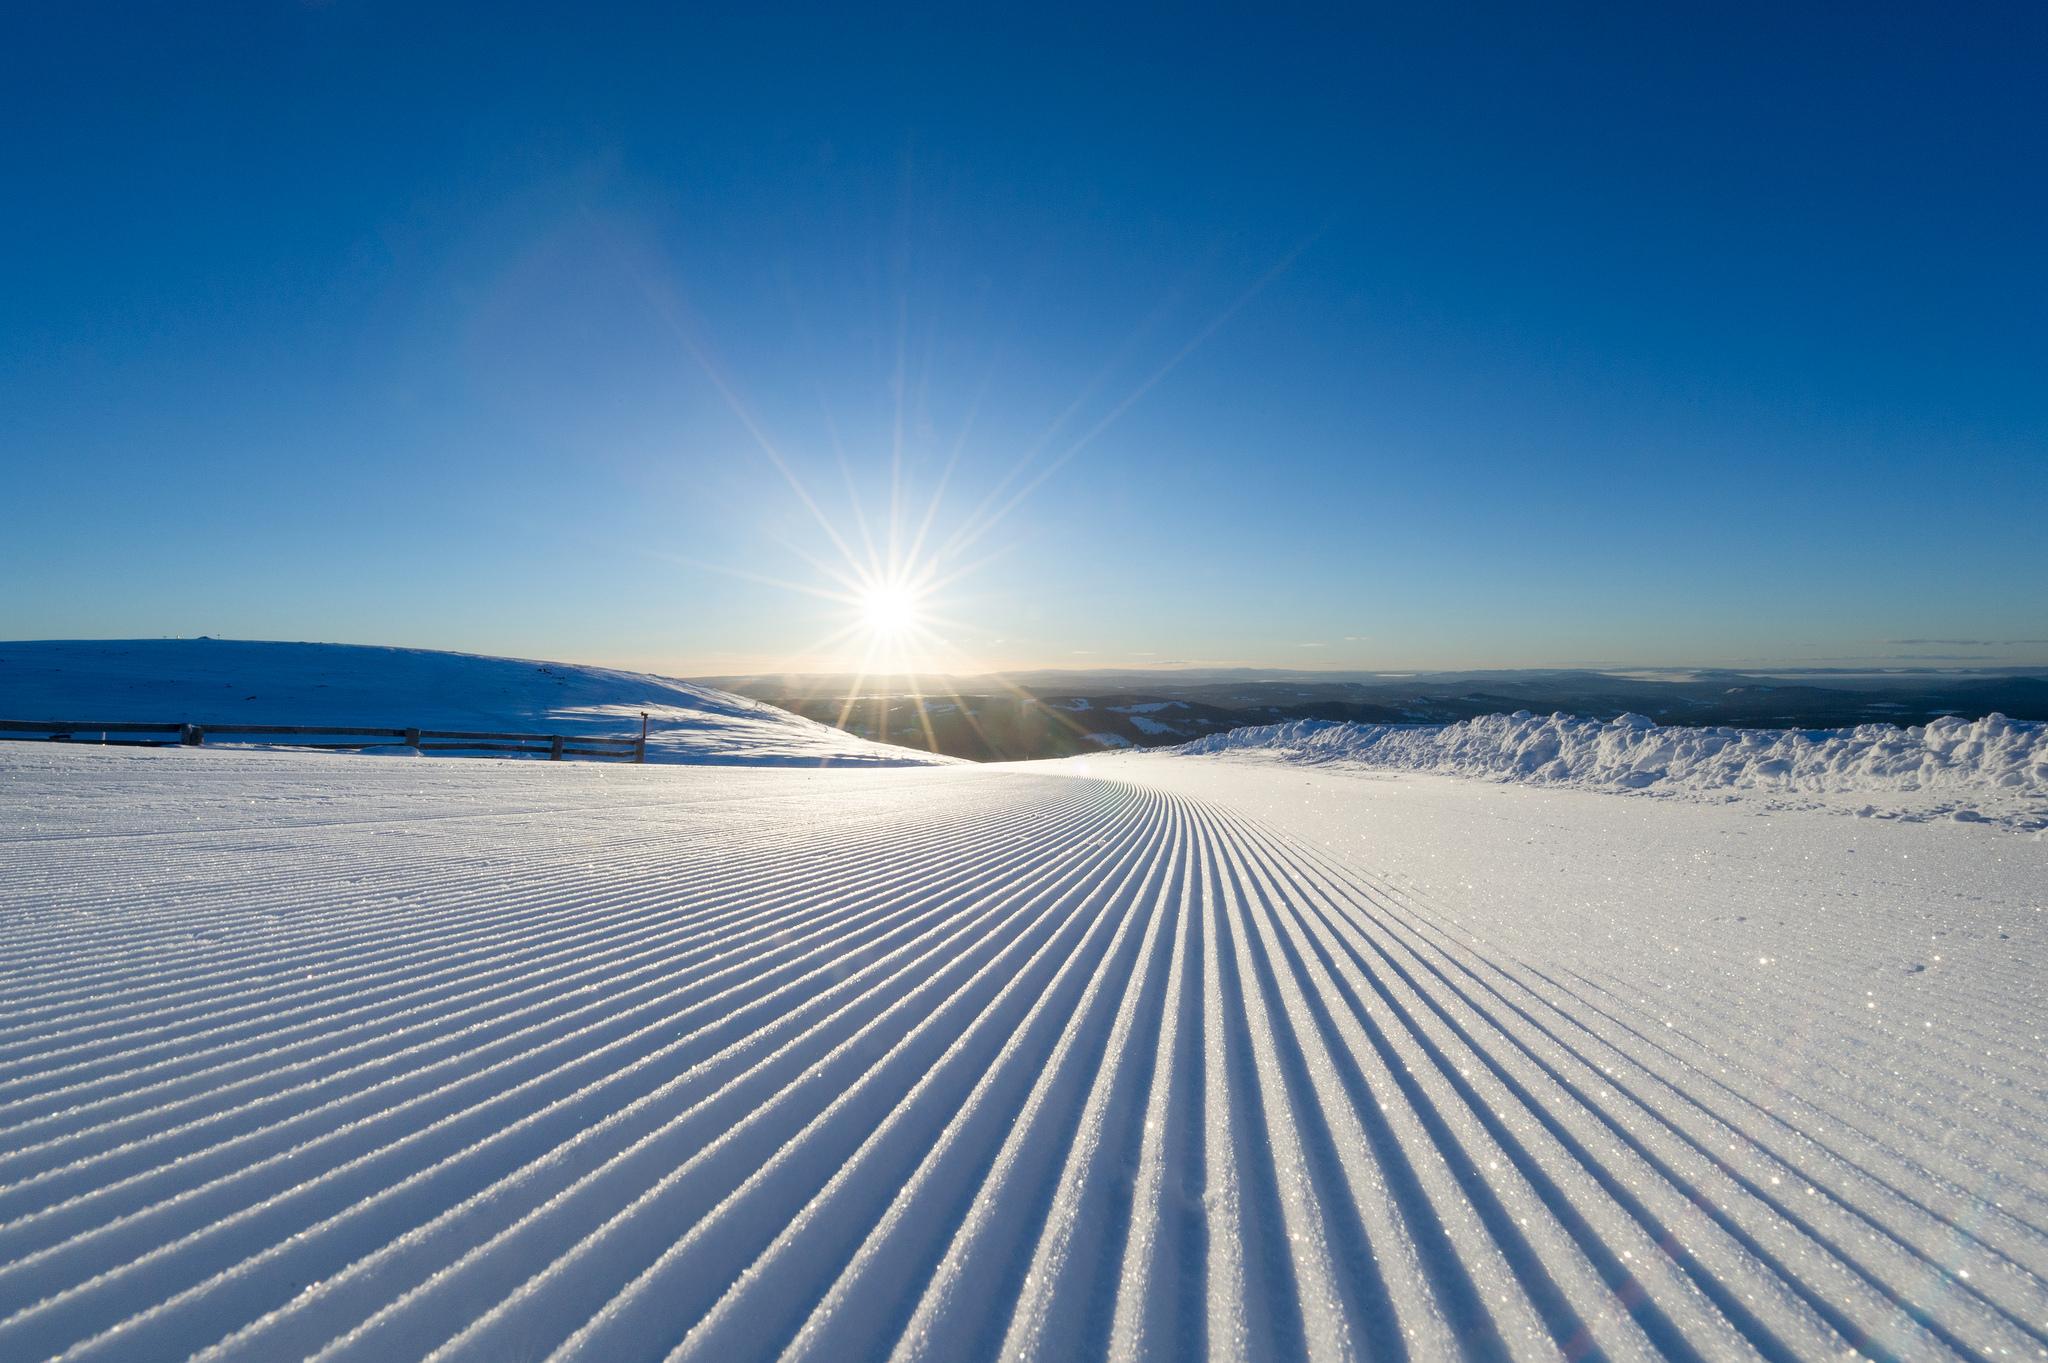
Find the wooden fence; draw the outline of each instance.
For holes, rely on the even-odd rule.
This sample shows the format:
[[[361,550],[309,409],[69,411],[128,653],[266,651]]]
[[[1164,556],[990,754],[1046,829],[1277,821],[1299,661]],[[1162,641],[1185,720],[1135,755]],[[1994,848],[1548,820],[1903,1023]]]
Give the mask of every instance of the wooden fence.
[[[398,744],[423,751],[527,753],[560,760],[566,757],[606,758],[641,763],[645,761],[646,723],[644,715],[641,735],[628,737],[334,726],[288,726],[284,725],[33,721],[0,720],[0,738],[134,746],[200,746],[210,737],[266,743],[301,737],[342,741],[282,742],[282,747],[354,750]]]

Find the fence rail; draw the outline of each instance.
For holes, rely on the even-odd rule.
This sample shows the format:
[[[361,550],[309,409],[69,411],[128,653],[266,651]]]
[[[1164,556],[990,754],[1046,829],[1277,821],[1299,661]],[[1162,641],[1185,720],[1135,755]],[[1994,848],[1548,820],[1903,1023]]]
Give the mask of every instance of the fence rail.
[[[331,726],[0,720],[0,740],[34,740],[136,746],[202,746],[208,737],[271,740],[296,736],[359,741],[289,743],[281,746],[345,750],[401,744],[421,751],[530,753],[558,760],[571,756],[645,762],[646,718],[643,714],[642,733],[627,737],[504,732]]]

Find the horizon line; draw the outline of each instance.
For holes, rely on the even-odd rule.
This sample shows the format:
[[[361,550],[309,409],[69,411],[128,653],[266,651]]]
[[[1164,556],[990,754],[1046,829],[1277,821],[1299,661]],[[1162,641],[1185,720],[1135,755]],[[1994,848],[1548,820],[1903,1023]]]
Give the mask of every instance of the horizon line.
[[[1715,662],[1646,662],[1580,661],[1524,664],[1307,666],[1227,660],[1129,661],[1095,664],[1069,662],[991,667],[972,670],[904,669],[880,672],[855,668],[762,666],[713,669],[652,659],[633,663],[567,655],[547,656],[401,643],[367,643],[347,640],[277,639],[167,634],[150,636],[118,635],[0,640],[0,648],[74,643],[133,644],[200,642],[381,649],[461,655],[540,663],[552,662],[644,672],[689,682],[776,678],[790,680],[863,676],[870,683],[931,678],[967,679],[1000,678],[1026,673],[1050,674],[1260,672],[1304,677],[1373,676],[1390,679],[1482,674],[1579,672],[1623,676],[1633,673],[1719,673],[1765,675],[1872,673],[1905,674],[2048,673],[2048,659],[2015,661],[1963,656],[1866,655],[1796,660],[1765,659]]]

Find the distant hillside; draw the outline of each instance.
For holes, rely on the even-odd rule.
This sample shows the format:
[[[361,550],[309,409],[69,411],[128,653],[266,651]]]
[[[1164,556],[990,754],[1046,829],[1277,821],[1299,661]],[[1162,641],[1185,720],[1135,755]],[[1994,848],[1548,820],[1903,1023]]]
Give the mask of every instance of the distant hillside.
[[[755,700],[665,677],[593,667],[411,649],[309,643],[202,640],[0,642],[0,718],[27,720],[234,723],[428,728],[626,735],[639,732],[641,711],[649,713],[648,762],[791,765],[903,765],[943,760],[927,753],[871,742]]]

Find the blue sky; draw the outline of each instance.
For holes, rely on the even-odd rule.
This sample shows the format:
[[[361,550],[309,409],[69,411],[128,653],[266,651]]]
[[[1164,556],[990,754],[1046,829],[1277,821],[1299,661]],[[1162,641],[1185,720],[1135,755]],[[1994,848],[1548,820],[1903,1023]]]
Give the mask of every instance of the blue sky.
[[[2041,518],[2048,496],[2047,10],[2013,7],[1405,7],[1361,14],[840,11],[334,4],[14,7],[1,23],[0,466],[0,637],[216,635],[405,643],[706,673],[858,662],[857,610],[817,595],[861,534],[904,555],[938,495],[913,571],[938,575],[914,661],[939,668],[1228,662],[1318,667],[2039,661],[2048,657]]]

